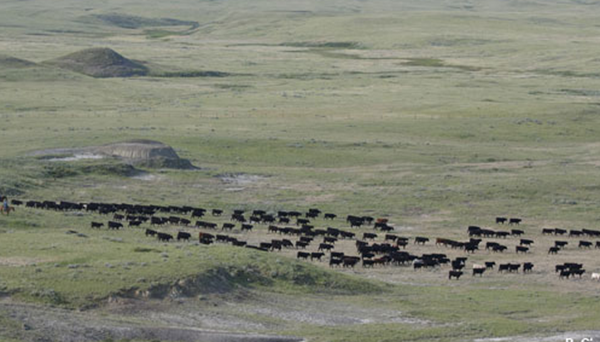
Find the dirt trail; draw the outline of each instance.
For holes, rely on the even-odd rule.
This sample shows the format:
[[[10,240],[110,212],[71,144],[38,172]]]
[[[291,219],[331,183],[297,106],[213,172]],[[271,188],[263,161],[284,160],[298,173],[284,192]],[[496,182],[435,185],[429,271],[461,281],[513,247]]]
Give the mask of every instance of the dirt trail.
[[[9,300],[0,301],[0,315],[8,318],[11,323],[10,336],[25,341],[52,341],[71,342],[100,341],[108,339],[119,340],[135,339],[168,341],[189,342],[294,342],[304,341],[298,337],[275,336],[251,333],[237,333],[188,327],[162,326],[155,324],[144,324],[139,322],[129,322],[121,317],[101,316],[91,312],[82,312],[24,304],[13,303]],[[3,328],[0,332],[4,333]]]
[[[596,341],[600,341],[600,331],[578,331],[574,332],[567,332],[562,334],[544,337],[537,336],[529,337],[519,336],[499,338],[495,338],[477,339],[473,342],[561,342],[570,341],[567,339],[572,339],[572,341],[590,341],[588,342]]]

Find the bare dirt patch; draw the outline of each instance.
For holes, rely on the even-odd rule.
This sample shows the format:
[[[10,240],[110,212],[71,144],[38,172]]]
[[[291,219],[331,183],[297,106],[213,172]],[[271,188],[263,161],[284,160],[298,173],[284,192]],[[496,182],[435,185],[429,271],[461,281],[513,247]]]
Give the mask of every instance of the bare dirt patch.
[[[73,342],[112,340],[126,340],[133,339],[190,342],[287,342],[303,341],[301,338],[295,337],[276,336],[253,333],[232,332],[171,325],[167,322],[133,322],[127,317],[121,317],[110,315],[99,315],[94,312],[82,312],[15,303],[5,299],[0,305],[0,313],[10,318],[14,326],[21,326],[22,330],[12,331],[12,335],[22,341],[50,341]]]
[[[51,161],[76,161],[88,159],[116,158],[126,163],[138,166],[156,168],[197,169],[189,160],[180,158],[172,147],[157,141],[147,140],[133,140],[98,146],[91,146],[79,148],[74,148],[52,149],[36,151],[29,154],[33,156]]]
[[[37,258],[15,257],[0,257],[0,266],[17,267],[26,266],[42,262],[47,262],[50,260],[46,260]]]
[[[226,174],[221,174],[214,176],[221,180],[224,184],[235,185],[247,185],[259,182],[266,179],[266,176],[256,175],[241,173],[224,173]]]
[[[574,332],[566,332],[562,334],[550,336],[543,337],[539,336],[527,337],[519,336],[499,338],[495,338],[477,339],[473,342],[551,342],[566,341],[569,339],[576,341],[581,341],[586,338],[590,341],[600,339],[600,331],[578,331]]]

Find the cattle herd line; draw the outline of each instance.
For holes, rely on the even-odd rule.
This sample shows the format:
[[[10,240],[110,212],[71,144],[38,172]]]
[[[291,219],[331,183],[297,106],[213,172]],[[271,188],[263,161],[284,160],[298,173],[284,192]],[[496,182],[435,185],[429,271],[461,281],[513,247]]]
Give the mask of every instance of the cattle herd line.
[[[315,228],[311,221],[321,216],[326,220],[334,221],[338,216],[331,213],[322,213],[320,209],[313,208],[304,213],[296,211],[278,211],[275,215],[262,210],[254,210],[247,214],[245,210],[234,210],[229,220],[220,226],[221,234],[215,233],[219,228],[217,223],[201,220],[208,215],[207,209],[187,206],[167,206],[100,203],[84,203],[11,200],[12,205],[31,208],[60,211],[85,211],[113,217],[105,224],[101,222],[91,222],[91,228],[99,229],[105,227],[112,230],[123,229],[126,223],[128,227],[150,226],[145,229],[145,236],[156,237],[159,241],[168,242],[172,240],[189,241],[192,237],[191,233],[179,230],[176,236],[157,230],[167,225],[183,228],[199,228],[216,231],[214,233],[198,232],[199,244],[209,245],[216,242],[268,252],[285,249],[297,249],[297,259],[322,261],[327,255],[330,267],[353,268],[359,264],[366,268],[390,266],[411,266],[415,269],[440,267],[449,264],[448,279],[458,279],[462,276],[468,257],[457,257],[452,260],[443,253],[415,255],[405,251],[411,238],[390,234],[394,229],[386,219],[363,216],[347,215],[345,222],[350,228],[371,227],[375,232],[364,232],[361,239],[352,231],[329,227],[325,229]],[[509,247],[498,242],[488,241],[482,246],[483,238],[494,238],[499,239],[518,238],[520,243],[515,247],[515,254],[529,254],[534,240],[521,238],[525,233],[522,229],[499,230],[487,229],[471,225],[467,228],[468,240],[458,241],[436,237],[434,245],[464,251],[467,256],[483,248],[494,253],[504,253]],[[267,225],[269,234],[278,234],[280,238],[253,245],[223,232],[235,230],[238,223],[240,231],[251,232],[255,225]],[[542,228],[542,235],[565,236],[572,238],[600,238],[600,231],[586,229],[569,231],[559,228]],[[565,263],[554,266],[560,278],[581,277],[586,272],[581,263]],[[534,267],[533,262],[497,264],[499,273],[530,273]],[[354,240],[357,255],[349,255],[334,250],[339,240]],[[481,264],[472,264],[472,276],[480,276],[496,267],[496,262],[488,261]],[[523,221],[519,218],[496,217],[496,225],[507,224],[516,228]],[[568,245],[569,241],[555,239],[554,246],[549,247],[548,254],[556,254]],[[578,249],[600,248],[600,241],[579,240]],[[413,238],[413,244],[426,244],[430,242],[428,237],[417,236]],[[225,210],[211,209],[210,215],[216,218],[223,216]],[[591,273],[591,279],[600,281],[600,273]],[[378,243],[374,241],[382,234],[385,241]],[[316,251],[308,252],[307,247],[316,246]]]

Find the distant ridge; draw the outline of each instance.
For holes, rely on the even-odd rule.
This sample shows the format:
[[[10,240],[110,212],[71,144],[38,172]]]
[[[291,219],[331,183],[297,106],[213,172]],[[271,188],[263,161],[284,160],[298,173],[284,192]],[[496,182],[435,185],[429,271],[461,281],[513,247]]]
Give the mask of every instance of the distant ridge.
[[[14,69],[18,69],[31,67],[36,66],[36,63],[21,59],[5,55],[0,55],[0,68]]]
[[[59,67],[90,76],[99,78],[118,77],[143,76],[149,74],[149,69],[144,65],[138,62],[126,58],[110,48],[91,48],[78,51],[71,54],[46,62]]]

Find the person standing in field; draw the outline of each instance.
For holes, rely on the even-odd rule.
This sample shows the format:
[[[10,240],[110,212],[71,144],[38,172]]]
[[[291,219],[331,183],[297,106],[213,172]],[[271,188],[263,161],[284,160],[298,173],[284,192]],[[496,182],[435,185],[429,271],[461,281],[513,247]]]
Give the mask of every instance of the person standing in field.
[[[8,199],[5,195],[2,199],[2,212],[8,216],[10,212],[10,208],[8,203]]]

